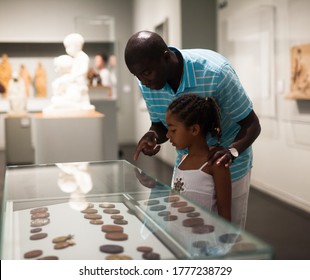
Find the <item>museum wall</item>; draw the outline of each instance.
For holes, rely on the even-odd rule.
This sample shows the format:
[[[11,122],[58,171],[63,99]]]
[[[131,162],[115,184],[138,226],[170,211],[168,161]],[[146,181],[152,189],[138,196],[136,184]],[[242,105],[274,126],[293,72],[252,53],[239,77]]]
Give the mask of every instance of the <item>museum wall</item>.
[[[114,17],[115,21],[115,28],[114,49],[118,58],[118,84],[117,88],[119,97],[118,104],[119,109],[118,114],[118,141],[121,143],[132,143],[134,140],[134,122],[128,120],[134,119],[132,91],[132,79],[124,63],[123,56],[123,51],[128,38],[132,32],[132,0],[91,0],[87,1],[79,0],[54,1],[36,0],[27,1],[13,0],[1,0],[0,7],[0,17],[1,21],[0,30],[0,43],[60,43],[67,34],[76,31],[76,17],[94,17],[104,15]],[[47,66],[47,71],[51,73],[47,81],[51,84],[53,75],[53,67]],[[29,59],[37,59],[35,58],[29,58],[26,53],[24,57],[20,57],[20,63],[24,62],[28,63]],[[15,56],[12,61],[13,66],[19,65]],[[44,57],[42,61],[51,61],[52,57]],[[3,150],[4,141],[1,137],[0,145]],[[65,53],[58,53],[60,55]]]
[[[254,109],[259,116],[262,128],[261,134],[254,144],[254,165],[252,173],[252,185],[257,188],[305,210],[310,211],[310,193],[309,189],[310,183],[309,161],[310,155],[310,100],[289,99],[291,79],[291,63],[290,50],[292,46],[310,44],[310,34],[308,30],[310,23],[309,13],[310,9],[310,0],[257,0],[253,1],[239,0],[229,0],[227,1],[218,1],[218,6],[222,7],[218,12],[218,50],[230,59],[253,101]]]

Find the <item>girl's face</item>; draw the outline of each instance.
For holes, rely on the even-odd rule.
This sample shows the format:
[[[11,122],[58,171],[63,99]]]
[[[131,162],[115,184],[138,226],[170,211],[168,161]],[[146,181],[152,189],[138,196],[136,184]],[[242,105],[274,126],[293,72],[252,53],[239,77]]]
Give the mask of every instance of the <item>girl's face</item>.
[[[182,150],[189,147],[190,146],[192,142],[193,136],[191,129],[191,128],[186,127],[183,123],[178,120],[175,114],[172,114],[170,110],[168,110],[166,114],[166,121],[168,126],[167,139],[168,137],[173,146],[175,146],[177,149]]]

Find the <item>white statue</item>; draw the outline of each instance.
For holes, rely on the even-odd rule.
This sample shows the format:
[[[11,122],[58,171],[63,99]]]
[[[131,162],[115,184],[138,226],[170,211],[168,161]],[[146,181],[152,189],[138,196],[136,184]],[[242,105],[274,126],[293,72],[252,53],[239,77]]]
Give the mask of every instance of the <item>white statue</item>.
[[[68,55],[62,55],[54,59],[55,71],[60,75],[52,84],[53,91],[52,102],[51,106],[43,110],[43,114],[82,114],[94,111],[94,106],[90,104],[88,92],[87,77],[89,58],[87,54],[82,50],[84,42],[83,38],[80,34],[72,33],[65,37],[64,42],[63,42]]]
[[[27,100],[25,83],[24,82],[17,72],[12,73],[12,78],[9,82],[8,87],[8,97],[10,109],[9,111],[9,115],[15,116],[19,116],[24,115],[27,113]]]

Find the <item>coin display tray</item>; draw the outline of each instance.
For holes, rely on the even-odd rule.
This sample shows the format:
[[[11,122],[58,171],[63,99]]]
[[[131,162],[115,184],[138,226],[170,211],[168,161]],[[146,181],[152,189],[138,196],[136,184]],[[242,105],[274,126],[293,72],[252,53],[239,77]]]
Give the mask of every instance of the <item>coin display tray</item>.
[[[15,211],[13,214],[13,235],[14,233],[12,259],[24,259],[24,253],[34,250],[42,250],[44,254],[40,257],[49,256],[56,256],[60,259],[104,259],[108,254],[100,252],[100,246],[108,244],[121,245],[124,249],[123,253],[129,256],[133,259],[142,259],[142,253],[135,250],[139,246],[149,246],[154,248],[154,252],[159,253],[162,259],[176,259],[175,255],[147,228],[145,224],[138,219],[134,214],[130,214],[129,208],[123,202],[110,202],[115,204],[115,209],[120,210],[120,215],[124,215],[124,219],[128,221],[128,225],[121,225],[124,229],[124,233],[128,234],[128,240],[124,241],[114,241],[105,239],[105,233],[101,231],[101,225],[96,225],[90,224],[90,220],[84,218],[84,214],[71,208],[68,203],[62,203],[54,205],[44,205],[48,208],[50,223],[42,227],[42,232],[49,234],[46,238],[38,240],[29,240],[31,235],[30,230],[34,228],[30,226],[31,220],[30,209]],[[55,250],[52,241],[55,237],[64,236],[69,234],[74,235],[73,239],[76,244],[63,249]],[[104,224],[114,224],[110,214],[103,213],[103,209],[98,206],[102,201],[97,203],[93,203],[95,208],[102,217]]]

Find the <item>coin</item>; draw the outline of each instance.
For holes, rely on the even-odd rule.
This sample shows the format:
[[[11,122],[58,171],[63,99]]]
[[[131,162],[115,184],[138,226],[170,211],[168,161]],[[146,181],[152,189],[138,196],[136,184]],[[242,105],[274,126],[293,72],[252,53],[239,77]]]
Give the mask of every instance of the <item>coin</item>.
[[[56,260],[60,259],[56,256],[47,256],[39,258],[36,260]]]
[[[65,236],[61,236],[57,237],[52,240],[53,243],[57,243],[64,242],[73,238],[75,236],[68,234],[70,235]]]
[[[86,219],[100,219],[103,217],[101,215],[97,214],[85,214],[84,217]]]
[[[123,227],[116,225],[103,225],[101,229],[102,229],[102,231],[107,233],[116,232],[122,232],[124,231]]]
[[[100,251],[104,253],[114,254],[118,254],[123,252],[124,250],[122,246],[116,245],[104,245],[100,246]]]
[[[41,219],[43,218],[47,218],[51,215],[47,212],[40,212],[32,214],[31,219],[32,220],[38,219],[41,218]]]
[[[69,241],[68,239],[68,241],[56,243],[54,246],[54,249],[63,249],[68,247],[71,246],[75,245],[74,241]]]
[[[30,232],[31,233],[37,233],[43,230],[41,229],[43,228],[33,228],[35,229],[31,229]]]
[[[166,209],[166,206],[162,205],[153,205],[155,206],[151,206],[149,209],[152,211],[161,211]]]
[[[164,201],[167,202],[176,202],[180,200],[180,197],[176,196],[171,196],[164,198]]]
[[[170,216],[165,216],[164,219],[164,221],[174,221],[178,219],[179,218],[175,215],[168,215]]]
[[[151,206],[152,205],[156,205],[160,203],[160,201],[158,200],[147,200],[149,201],[145,201],[144,204],[145,205]]]
[[[212,225],[200,225],[192,227],[192,232],[198,234],[210,233],[214,231],[214,226]]]
[[[172,213],[169,211],[162,211],[157,214],[160,216],[168,216]]]
[[[45,218],[41,219],[36,219],[31,221],[31,227],[38,227],[47,225],[50,221],[49,219]]]
[[[31,210],[30,213],[31,214],[39,213],[43,212],[47,212],[48,210],[48,208],[46,207],[39,207],[41,208],[36,208]]]
[[[130,256],[122,254],[117,254],[113,255],[109,255],[104,259],[109,260],[132,260],[132,258]]]
[[[206,247],[208,243],[206,241],[202,240],[198,241],[196,241],[192,243],[192,246],[195,248],[202,248],[202,249]]]
[[[149,253],[145,253],[142,255],[144,259],[151,260],[158,260],[160,259],[160,255],[158,253],[150,252]]]
[[[49,235],[46,233],[38,233],[30,236],[30,240],[37,240],[42,239],[47,237]]]
[[[257,247],[254,243],[246,242],[239,242],[241,243],[237,243],[232,246],[231,251],[232,252],[249,251],[258,249],[257,248]]]
[[[137,246],[137,251],[145,253],[148,253],[153,251],[153,248],[148,246],[139,246],[138,248]]]
[[[104,209],[103,212],[107,214],[119,214],[120,212],[120,210],[107,208],[108,209]]]
[[[126,220],[114,220],[114,224],[123,225],[129,224],[128,223],[128,221]]]
[[[187,213],[195,211],[195,208],[191,206],[184,206],[186,207],[182,207],[178,208],[178,212],[181,213]]]
[[[90,224],[97,225],[102,225],[104,223],[103,220],[99,219],[92,219],[91,221],[90,219]]]
[[[120,215],[111,215],[111,218],[115,220],[120,220],[124,219],[124,216]]]
[[[29,258],[35,258],[40,256],[44,253],[43,252],[42,250],[33,250],[31,251],[30,251],[24,254],[24,258],[28,259]]]
[[[184,225],[182,226],[189,227],[193,227],[197,226],[202,225],[204,224],[204,220],[201,218],[190,218],[183,220],[182,224]]]
[[[104,208],[115,208],[115,204],[109,203],[107,202],[106,202],[99,204],[99,207]]]
[[[81,213],[88,214],[96,214],[98,211],[96,209],[92,208],[86,208],[86,209],[81,211]]]
[[[219,237],[219,240],[223,243],[236,243],[242,240],[242,237],[239,235],[234,233],[230,233],[228,234],[224,234]]]
[[[86,208],[86,209],[89,208],[93,208],[94,206],[94,204],[92,203],[88,203],[88,204]]]
[[[200,213],[198,212],[190,212],[192,213],[187,213],[187,217],[196,217],[200,216]]]
[[[107,233],[105,234],[105,238],[110,240],[117,241],[123,241],[128,239],[128,235],[124,233],[120,232],[113,232],[111,233]]]
[[[183,201],[176,201],[178,202],[174,202],[171,204],[171,208],[172,207],[176,208],[183,207],[187,206],[187,202]]]

